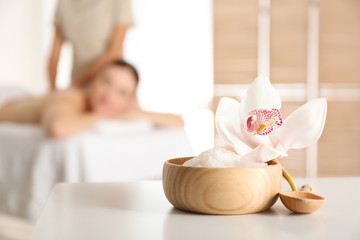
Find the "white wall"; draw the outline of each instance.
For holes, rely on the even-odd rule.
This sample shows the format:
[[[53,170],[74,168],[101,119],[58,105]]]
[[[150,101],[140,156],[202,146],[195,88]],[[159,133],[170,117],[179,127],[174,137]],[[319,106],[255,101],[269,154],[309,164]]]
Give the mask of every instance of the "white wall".
[[[134,0],[133,2],[136,25],[129,33],[125,45],[125,57],[139,67],[141,75],[141,83],[139,91],[139,97],[141,105],[149,110],[180,111],[199,105],[203,105],[212,100],[212,91],[213,87],[212,76],[212,31],[211,0],[151,0]]]
[[[43,42],[42,23],[42,6],[40,0],[29,1],[27,0],[1,0],[0,3],[0,86],[12,86],[21,87],[37,93],[44,91],[46,87],[44,79],[42,68],[44,53],[42,47]]]
[[[140,72],[140,84],[138,93],[140,105],[147,110],[178,113],[182,113],[185,120],[187,131],[194,148],[196,154],[213,146],[214,140],[213,113],[205,107],[212,101],[213,91],[212,18],[212,0],[133,0],[133,8],[136,26],[129,31],[125,44],[125,58],[137,66]]]

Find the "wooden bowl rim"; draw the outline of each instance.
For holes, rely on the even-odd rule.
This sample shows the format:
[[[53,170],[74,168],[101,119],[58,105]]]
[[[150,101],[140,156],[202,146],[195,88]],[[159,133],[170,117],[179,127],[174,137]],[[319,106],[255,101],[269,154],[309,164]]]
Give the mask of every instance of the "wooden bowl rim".
[[[191,159],[192,158],[196,157],[197,156],[193,156],[189,157],[183,157],[173,158],[166,161],[165,162],[164,164],[177,167],[199,169],[219,169],[217,170],[224,169],[249,169],[268,168],[274,168],[279,166],[279,163],[276,158],[268,162],[268,163],[272,163],[270,165],[257,167],[238,167],[234,168],[218,167],[207,167],[189,166],[185,166],[178,164],[170,162],[171,161],[177,160],[182,159],[180,160],[186,159],[186,161]]]

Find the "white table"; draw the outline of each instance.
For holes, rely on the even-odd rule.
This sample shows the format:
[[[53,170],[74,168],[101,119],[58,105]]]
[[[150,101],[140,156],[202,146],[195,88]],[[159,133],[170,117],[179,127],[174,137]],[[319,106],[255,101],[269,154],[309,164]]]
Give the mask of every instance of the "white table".
[[[299,239],[333,239],[360,240],[360,178],[320,178],[318,179],[297,179],[297,185],[311,183],[316,193],[325,197],[327,202],[320,210],[312,214],[295,214],[286,209],[279,200],[270,210],[261,213],[245,215],[230,215],[226,216],[195,214],[181,211],[172,207],[163,194],[162,185],[160,181],[118,183],[72,183],[57,184],[52,193],[42,214],[37,223],[32,235],[31,240],[41,240],[102,239],[106,240],[117,239],[152,239],[156,240],[165,239],[200,239],[290,239],[294,240]],[[283,187],[284,191],[290,190],[288,186],[284,181]]]

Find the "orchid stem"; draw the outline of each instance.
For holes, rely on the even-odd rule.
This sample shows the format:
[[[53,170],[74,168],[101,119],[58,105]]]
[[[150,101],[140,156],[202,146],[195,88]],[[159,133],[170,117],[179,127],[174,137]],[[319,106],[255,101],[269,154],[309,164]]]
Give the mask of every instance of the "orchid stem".
[[[285,179],[286,179],[290,186],[293,192],[294,191],[298,191],[296,184],[292,176],[291,175],[286,169],[282,168],[282,173]]]

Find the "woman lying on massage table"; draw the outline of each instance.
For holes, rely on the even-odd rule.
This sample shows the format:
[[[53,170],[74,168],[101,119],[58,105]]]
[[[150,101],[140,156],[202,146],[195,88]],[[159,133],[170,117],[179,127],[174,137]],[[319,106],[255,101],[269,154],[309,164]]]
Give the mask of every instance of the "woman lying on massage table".
[[[132,120],[139,119],[150,120],[154,125],[161,126],[183,126],[183,121],[181,117],[173,114],[164,114],[148,112],[141,110],[136,103],[136,90],[139,79],[137,71],[133,66],[126,62],[121,60],[117,60],[106,67],[97,75],[89,89],[70,89],[63,91],[50,93],[44,97],[38,98],[11,101],[0,109],[0,121],[39,124],[43,126],[49,136],[59,138],[66,137],[87,129],[97,122],[104,119]]]

